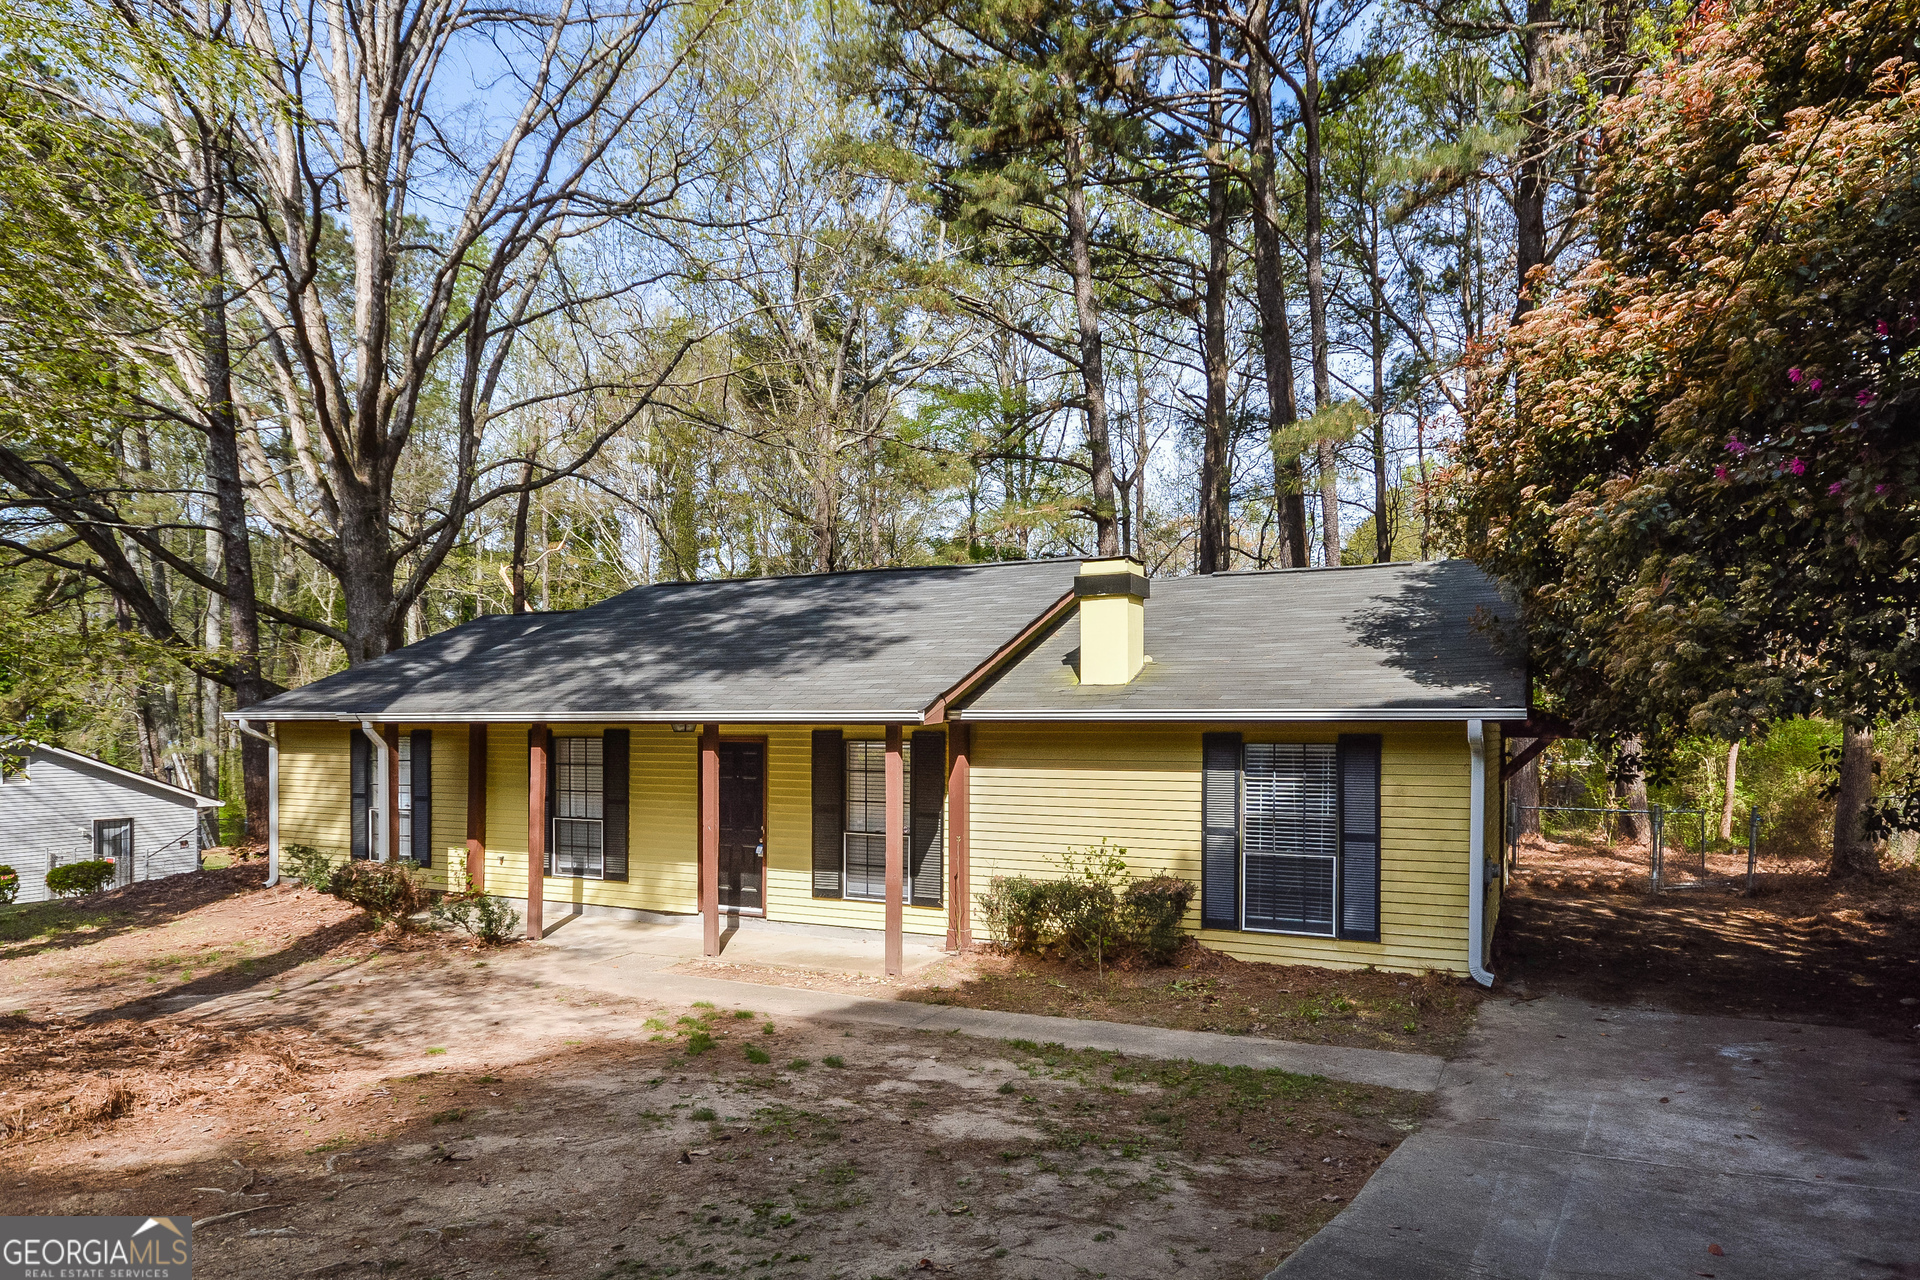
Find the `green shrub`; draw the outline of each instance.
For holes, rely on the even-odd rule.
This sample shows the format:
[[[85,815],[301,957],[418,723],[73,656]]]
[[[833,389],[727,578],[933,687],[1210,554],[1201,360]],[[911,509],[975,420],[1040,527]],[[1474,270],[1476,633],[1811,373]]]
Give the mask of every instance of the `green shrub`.
[[[107,886],[114,878],[114,863],[110,860],[99,859],[83,861],[51,868],[45,877],[49,892],[62,897],[83,895],[98,892]]]
[[[281,871],[309,889],[322,893],[329,892],[336,858],[324,851],[304,844],[286,844],[281,849]]]
[[[512,941],[517,937],[521,919],[520,913],[504,900],[480,893],[467,893],[442,899],[430,908],[430,915],[436,922],[456,926],[487,945],[501,945]]]
[[[1059,878],[995,877],[978,900],[993,941],[1015,951],[1058,958],[1102,968],[1109,962],[1166,963],[1185,941],[1180,924],[1196,890],[1193,883],[1165,874],[1135,880],[1127,871],[1124,848],[1101,841],[1098,846],[1068,850],[1059,857],[1063,873]]]
[[[328,893],[363,910],[382,923],[393,923],[404,932],[412,927],[412,917],[429,906],[429,893],[425,883],[414,874],[410,862],[350,861],[333,870],[327,889]]]
[[[12,903],[17,895],[19,884],[19,878],[15,869],[10,866],[0,865],[0,905],[6,905]]]

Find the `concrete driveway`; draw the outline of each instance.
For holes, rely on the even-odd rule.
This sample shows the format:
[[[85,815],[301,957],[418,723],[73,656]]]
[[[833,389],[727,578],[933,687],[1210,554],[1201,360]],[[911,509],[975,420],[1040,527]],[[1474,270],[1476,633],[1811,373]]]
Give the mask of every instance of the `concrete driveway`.
[[[1419,1280],[1426,1277],[1599,1277],[1811,1280],[1815,1277],[1920,1277],[1920,1052],[1864,1033],[1797,1024],[1607,1008],[1549,995],[1532,1001],[1494,1000],[1484,1005],[1465,1053],[1443,1072],[1436,1116],[1392,1155],[1348,1208],[1277,1269],[1269,1280]]]

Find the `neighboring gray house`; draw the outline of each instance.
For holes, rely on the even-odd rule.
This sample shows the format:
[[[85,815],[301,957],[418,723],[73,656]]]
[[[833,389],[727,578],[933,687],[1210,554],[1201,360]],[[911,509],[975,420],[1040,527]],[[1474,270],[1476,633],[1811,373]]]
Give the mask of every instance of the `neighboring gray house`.
[[[202,810],[218,808],[218,801],[70,751],[35,743],[15,743],[0,777],[0,864],[12,866],[20,877],[18,903],[46,900],[46,873],[52,868],[98,857],[115,861],[117,886],[198,869]]]

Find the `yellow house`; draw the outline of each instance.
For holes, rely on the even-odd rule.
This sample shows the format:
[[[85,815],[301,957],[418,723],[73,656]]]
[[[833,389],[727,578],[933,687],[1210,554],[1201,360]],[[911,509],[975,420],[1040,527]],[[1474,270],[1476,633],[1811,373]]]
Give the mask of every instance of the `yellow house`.
[[[1486,946],[1498,900],[1503,735],[1527,720],[1526,676],[1511,636],[1513,609],[1493,582],[1464,561],[1149,579],[1135,560],[1021,562],[644,586],[575,612],[484,617],[247,709],[274,739],[274,837],[348,858],[412,858],[441,889],[479,888],[522,905],[535,939],[557,912],[663,918],[702,914],[710,954],[717,953],[722,919],[882,930],[893,966],[907,932],[966,948],[976,932],[977,898],[997,875],[1052,875],[1061,852],[1103,841],[1124,847],[1134,873],[1183,875],[1201,886],[1188,923],[1201,943],[1250,959],[1468,974],[1488,982]]]

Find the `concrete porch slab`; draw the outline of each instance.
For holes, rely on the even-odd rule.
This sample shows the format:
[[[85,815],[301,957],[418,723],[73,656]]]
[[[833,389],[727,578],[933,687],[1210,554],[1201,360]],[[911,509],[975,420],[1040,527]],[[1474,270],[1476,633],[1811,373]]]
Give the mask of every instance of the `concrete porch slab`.
[[[720,962],[732,965],[757,965],[869,976],[884,976],[884,943],[881,935],[862,930],[809,929],[722,918]],[[678,965],[697,967],[704,962],[702,921],[696,916],[667,923],[629,921],[582,915],[564,916],[548,927],[540,947],[588,961],[626,960],[629,968],[653,972]],[[943,948],[917,935],[907,935],[903,945],[903,974],[922,971],[946,956]]]

